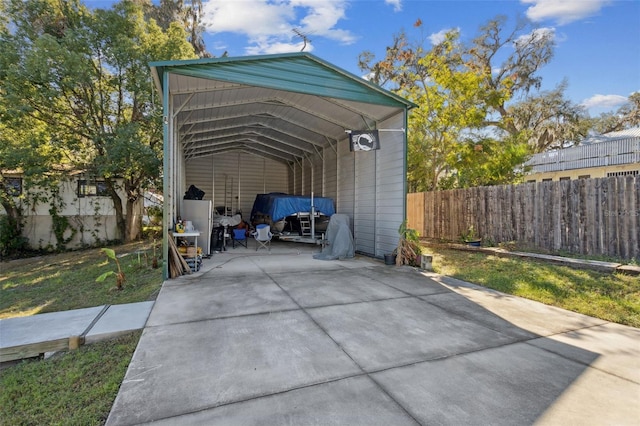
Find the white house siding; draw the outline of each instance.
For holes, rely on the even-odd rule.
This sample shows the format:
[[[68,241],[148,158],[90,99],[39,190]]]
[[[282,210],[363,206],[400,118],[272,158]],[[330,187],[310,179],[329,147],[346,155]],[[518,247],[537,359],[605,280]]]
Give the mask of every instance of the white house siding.
[[[58,215],[67,218],[69,224],[76,232],[72,239],[64,246],[71,249],[94,245],[101,241],[120,239],[122,237],[118,233],[114,207],[111,198],[107,196],[96,196],[78,197],[77,193],[78,177],[74,176],[62,182],[59,186],[60,201],[58,203]],[[59,248],[53,229],[53,221],[49,211],[51,207],[50,202],[42,202],[35,205],[22,204],[24,219],[23,236],[28,239],[29,246],[34,249]],[[33,188],[29,191],[34,193],[46,194],[46,191],[40,188]],[[72,230],[67,230],[63,238],[69,238],[72,234]],[[6,214],[5,210],[0,207],[0,214]],[[119,194],[124,200],[124,192]]]

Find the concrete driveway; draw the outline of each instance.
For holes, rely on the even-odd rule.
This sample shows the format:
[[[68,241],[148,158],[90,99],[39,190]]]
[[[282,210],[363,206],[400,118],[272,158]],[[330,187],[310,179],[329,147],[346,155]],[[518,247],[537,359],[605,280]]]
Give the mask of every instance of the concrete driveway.
[[[640,425],[640,331],[474,286],[463,282],[405,267],[386,266],[380,261],[364,258],[341,261],[313,260],[314,245],[275,243],[271,253],[241,247],[213,256],[200,273],[165,282],[158,297],[106,424],[123,425],[155,422],[159,424],[256,425],[401,425],[405,424],[494,425],[547,424]]]

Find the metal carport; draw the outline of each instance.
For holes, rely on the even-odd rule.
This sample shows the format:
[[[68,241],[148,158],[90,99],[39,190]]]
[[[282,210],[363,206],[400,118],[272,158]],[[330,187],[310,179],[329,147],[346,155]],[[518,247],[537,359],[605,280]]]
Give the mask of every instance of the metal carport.
[[[205,197],[218,204],[231,193],[237,210],[248,210],[257,193],[277,191],[303,195],[313,194],[334,198],[337,211],[351,216],[356,251],[378,257],[393,250],[397,242],[399,226],[405,217],[406,199],[406,128],[408,110],[416,105],[398,96],[310,54],[300,52],[287,54],[158,62],[150,64],[155,83],[163,98],[164,113],[164,234],[165,278],[167,274],[167,231],[180,211],[182,195],[190,184],[194,184],[205,191]],[[350,152],[348,130],[380,130],[380,150]]]

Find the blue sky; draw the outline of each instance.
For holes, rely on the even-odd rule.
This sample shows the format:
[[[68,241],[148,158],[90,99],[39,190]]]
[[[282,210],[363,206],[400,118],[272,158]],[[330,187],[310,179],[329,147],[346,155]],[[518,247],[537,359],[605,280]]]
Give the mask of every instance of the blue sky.
[[[298,51],[302,48],[301,39],[291,31],[295,28],[306,34],[311,41],[305,50],[357,75],[361,74],[357,66],[357,57],[362,51],[371,50],[380,59],[394,34],[404,29],[412,39],[437,39],[437,35],[449,29],[458,28],[464,41],[475,37],[480,26],[499,14],[508,16],[510,26],[519,18],[529,18],[536,27],[553,32],[557,44],[553,61],[542,69],[543,90],[551,90],[566,77],[569,85],[566,94],[572,101],[585,105],[592,116],[617,109],[631,93],[640,90],[640,0],[507,0],[497,1],[461,0],[203,0],[205,12],[204,22],[207,30],[205,40],[208,50],[216,57],[228,51],[229,56],[238,56]],[[419,17],[422,21],[422,29],[416,29],[413,25]],[[105,1],[87,0],[87,4],[101,3]]]

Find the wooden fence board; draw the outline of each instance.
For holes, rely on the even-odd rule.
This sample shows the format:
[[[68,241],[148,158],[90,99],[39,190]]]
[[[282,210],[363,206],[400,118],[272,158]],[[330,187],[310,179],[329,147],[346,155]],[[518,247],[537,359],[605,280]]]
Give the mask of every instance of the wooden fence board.
[[[418,230],[422,236],[430,239],[456,241],[472,226],[485,240],[496,243],[512,241],[552,252],[563,251],[581,254],[614,256],[627,259],[640,257],[640,176],[625,176],[608,178],[532,183],[518,185],[472,188],[461,190],[438,191],[407,195],[407,219],[410,227]]]

